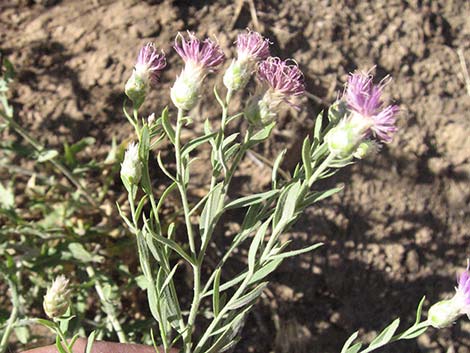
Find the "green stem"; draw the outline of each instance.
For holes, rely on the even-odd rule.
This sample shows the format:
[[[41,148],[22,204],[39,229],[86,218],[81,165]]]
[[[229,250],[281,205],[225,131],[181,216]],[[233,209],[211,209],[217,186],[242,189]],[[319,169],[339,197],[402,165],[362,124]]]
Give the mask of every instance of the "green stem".
[[[197,259],[197,255],[193,230],[190,218],[190,211],[186,188],[185,177],[185,167],[181,155],[181,132],[183,124],[184,112],[182,109],[178,109],[178,115],[176,124],[175,139],[175,149],[177,173],[176,180],[183,207],[184,214],[188,238],[190,248],[193,259]],[[186,329],[183,334],[184,348],[186,353],[191,351],[191,345],[192,329],[196,318],[200,302],[200,286],[201,278],[200,263],[193,264],[193,275],[194,279],[193,288],[193,298],[191,306]]]
[[[67,341],[64,334],[60,328],[60,325],[55,321],[54,321],[56,328],[55,326],[55,331],[56,333],[59,337],[62,343],[62,347],[64,347],[64,345],[67,352],[68,353],[73,353],[73,349],[72,351]]]
[[[115,308],[106,298],[104,294],[103,288],[101,282],[96,278],[96,274],[92,266],[87,266],[86,270],[90,278],[90,279],[94,279],[95,283],[95,288],[98,295],[103,305],[104,310],[106,313],[118,337],[120,343],[127,343],[128,341],[125,333],[121,326],[116,313]]]
[[[17,288],[15,283],[11,279],[7,277],[7,281],[9,285],[11,293],[11,300],[13,308],[9,318],[4,332],[2,338],[0,342],[0,353],[6,352],[8,346],[8,342],[9,338],[18,318],[20,302],[19,304],[19,296]]]

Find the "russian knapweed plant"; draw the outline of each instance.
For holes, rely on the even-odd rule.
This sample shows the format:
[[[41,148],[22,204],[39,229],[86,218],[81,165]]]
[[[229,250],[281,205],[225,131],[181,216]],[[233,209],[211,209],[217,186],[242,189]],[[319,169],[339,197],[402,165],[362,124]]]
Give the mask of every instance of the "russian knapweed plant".
[[[210,39],[200,40],[192,33],[177,36],[174,47],[186,64],[171,89],[171,99],[177,110],[177,116],[172,118],[166,108],[158,119],[143,120],[138,113],[140,107],[165,64],[165,57],[150,43],[141,50],[133,73],[126,85],[126,93],[133,103],[133,113],[124,113],[135,129],[138,141],[129,145],[121,170],[122,179],[127,190],[131,212],[130,217],[121,212],[123,218],[136,237],[142,270],[147,282],[147,292],[150,309],[159,326],[161,342],[165,352],[177,341],[184,353],[217,353],[230,349],[240,338],[238,334],[246,316],[266,286],[268,277],[283,260],[315,249],[323,244],[317,243],[302,249],[289,249],[289,241],[283,242],[280,236],[290,229],[306,208],[338,192],[341,188],[319,190],[318,181],[332,176],[340,169],[378,150],[383,143],[389,143],[397,131],[396,120],[399,106],[386,104],[382,94],[387,83],[374,84],[371,74],[358,72],[350,75],[343,94],[328,110],[326,125],[322,113],[317,117],[312,135],[304,140],[299,163],[289,178],[279,178],[280,166],[286,151],[281,152],[273,163],[271,190],[231,200],[228,193],[233,176],[247,151],[270,137],[281,105],[286,104],[301,110],[296,98],[304,94],[305,88],[302,73],[295,61],[269,56],[269,41],[257,33],[248,31],[237,37],[237,56],[223,74],[225,98],[214,87],[214,96],[221,108],[221,117],[216,128],[208,119],[204,123],[204,134],[183,145],[181,138],[181,129],[194,123],[190,111],[200,99],[211,99],[201,95],[205,77],[221,69],[225,56],[220,47]],[[461,277],[456,297],[432,306],[429,320],[420,321],[423,299],[418,307],[416,322],[401,334],[395,334],[399,324],[398,318],[361,351],[361,343],[352,344],[358,333],[353,334],[343,347],[343,353],[370,352],[390,342],[417,337],[430,326],[440,327],[448,325],[461,315],[469,311],[469,279],[467,272]],[[232,237],[230,245],[216,266],[209,269],[205,259],[211,239],[220,235],[215,234],[216,225],[225,213],[234,208],[245,209],[245,215],[239,231]],[[206,142],[210,144],[211,179],[207,194],[193,205],[189,202],[188,191],[191,187],[191,172],[192,152]],[[172,172],[164,165],[157,147],[157,162],[172,184],[157,197],[150,178],[149,165],[151,154],[161,139],[166,139],[175,147],[176,171]],[[175,222],[165,226],[160,219],[161,205],[171,192],[179,192],[188,242],[178,242],[175,238]],[[193,298],[189,308],[181,308],[174,280],[180,261],[185,261],[193,269]],[[249,243],[246,268],[233,278],[222,282],[222,274],[227,259],[244,243]],[[253,75],[256,80],[256,88],[240,112],[231,112],[230,103],[233,95],[244,91]],[[247,119],[247,131],[226,136],[226,127],[236,119]],[[209,271],[209,279],[202,280],[202,268]],[[200,336],[194,337],[195,326],[202,328]],[[144,208],[149,201],[150,209]]]

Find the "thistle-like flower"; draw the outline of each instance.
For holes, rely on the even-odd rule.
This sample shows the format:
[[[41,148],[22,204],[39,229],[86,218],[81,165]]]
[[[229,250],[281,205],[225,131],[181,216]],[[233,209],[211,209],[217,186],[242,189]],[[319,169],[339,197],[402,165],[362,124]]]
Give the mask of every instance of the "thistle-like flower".
[[[400,108],[396,105],[389,105],[385,107],[382,98],[382,91],[386,84],[383,82],[377,85],[373,83],[373,76],[362,73],[354,73],[349,77],[344,96],[348,106],[352,113],[351,119],[356,121],[356,123],[363,126],[365,134],[369,135],[371,134],[381,142],[387,143],[391,142],[394,134],[398,130],[395,124],[396,120],[396,116]]]
[[[124,160],[121,166],[121,170],[120,174],[123,181],[127,188],[126,182],[129,185],[137,185],[141,179],[142,167],[139,157],[139,147],[137,143],[132,142],[128,147],[125,153]]]
[[[437,328],[441,328],[449,326],[461,316],[466,315],[470,318],[470,277],[469,266],[459,277],[455,295],[450,299],[441,301],[435,304],[429,309],[428,316],[428,320],[430,321],[431,325]]]
[[[125,85],[125,93],[133,102],[137,109],[143,103],[150,87],[150,86],[155,85],[158,80],[160,73],[166,66],[166,59],[164,53],[159,53],[153,43],[147,43],[140,51],[135,65],[133,73]]]
[[[43,301],[43,307],[45,312],[48,317],[52,319],[61,317],[66,313],[70,303],[71,290],[69,288],[69,280],[65,276],[61,275],[56,278],[48,289]]]
[[[258,62],[265,59],[270,55],[269,48],[269,40],[265,38],[259,33],[250,31],[248,29],[247,33],[239,34],[237,38],[237,59],[233,61],[225,73],[223,79],[224,84],[229,90],[236,91],[244,88],[248,82],[255,69]]]
[[[225,55],[217,43],[209,39],[201,41],[192,33],[188,31],[188,41],[179,33],[176,38],[174,48],[184,61],[185,66],[182,72],[177,78],[171,90],[171,98],[176,107],[183,110],[189,110],[195,105],[199,96],[199,91],[203,80],[207,73],[215,71],[220,64],[225,61]]]
[[[292,98],[300,96],[304,94],[305,90],[303,75],[295,62],[288,60],[282,60],[276,57],[269,57],[260,63],[258,68],[257,77],[261,84],[258,89],[258,93],[251,98],[244,115],[254,124],[266,124],[272,121],[276,115],[280,103],[285,102],[294,107],[299,108],[293,103]]]

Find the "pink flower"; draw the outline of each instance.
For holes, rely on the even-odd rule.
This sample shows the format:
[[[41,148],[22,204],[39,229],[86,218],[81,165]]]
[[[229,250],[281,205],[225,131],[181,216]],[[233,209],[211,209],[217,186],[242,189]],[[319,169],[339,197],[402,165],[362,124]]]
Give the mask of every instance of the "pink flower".
[[[461,274],[458,279],[458,286],[456,289],[457,293],[455,294],[460,298],[462,305],[462,313],[464,313],[468,315],[470,315],[470,274],[469,269],[467,266],[467,270],[462,273]]]
[[[195,33],[188,32],[189,39],[187,41],[179,32],[176,38],[174,48],[184,61],[208,70],[213,70],[222,63],[225,61],[225,55],[218,44],[209,39],[205,39],[204,41],[200,41],[194,34]]]
[[[260,81],[267,84],[274,94],[284,101],[292,105],[291,98],[305,94],[305,88],[303,74],[294,61],[284,60],[284,61],[277,57],[269,57],[260,63],[258,70],[257,76]]]
[[[165,56],[163,52],[159,54],[154,44],[152,43],[148,43],[140,50],[135,67],[136,71],[141,74],[142,77],[147,76],[151,84],[155,84],[158,80],[160,73],[160,71],[166,67],[166,60]]]
[[[378,85],[373,84],[371,75],[360,73],[354,73],[349,76],[344,97],[349,108],[355,115],[367,120],[370,125],[370,130],[366,133],[372,133],[380,142],[388,143],[392,141],[393,136],[397,130],[396,123],[396,116],[400,108],[396,105],[391,105],[384,107],[384,103],[382,99],[382,91],[385,86],[384,82]]]
[[[239,60],[244,61],[242,60],[254,61],[254,62],[266,59],[270,55],[269,46],[270,42],[259,33],[248,30],[247,33],[243,33],[238,35],[236,43],[237,43],[237,52]]]

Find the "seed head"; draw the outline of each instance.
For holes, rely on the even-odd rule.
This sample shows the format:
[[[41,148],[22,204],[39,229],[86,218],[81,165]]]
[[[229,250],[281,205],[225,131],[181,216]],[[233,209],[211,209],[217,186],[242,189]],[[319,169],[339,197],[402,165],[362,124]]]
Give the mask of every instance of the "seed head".
[[[45,312],[48,317],[52,319],[61,317],[66,313],[70,303],[71,290],[68,287],[69,281],[65,276],[61,275],[56,278],[48,289],[43,301],[43,307]]]

